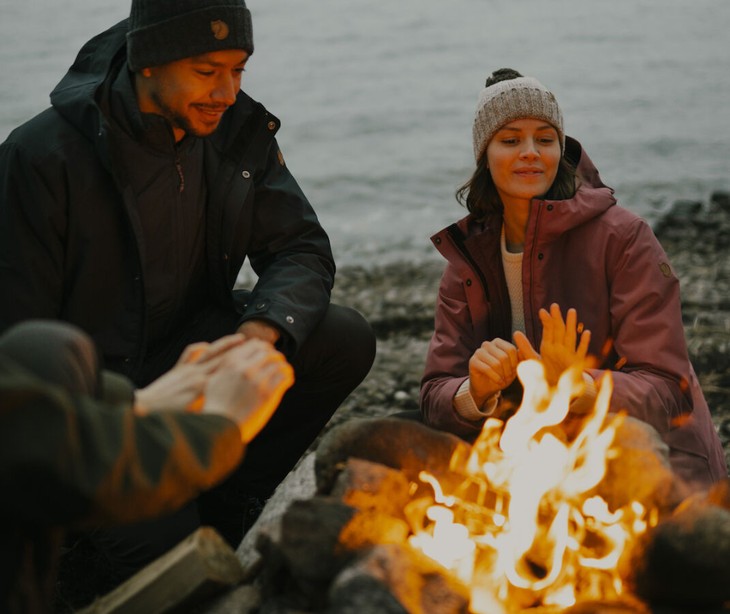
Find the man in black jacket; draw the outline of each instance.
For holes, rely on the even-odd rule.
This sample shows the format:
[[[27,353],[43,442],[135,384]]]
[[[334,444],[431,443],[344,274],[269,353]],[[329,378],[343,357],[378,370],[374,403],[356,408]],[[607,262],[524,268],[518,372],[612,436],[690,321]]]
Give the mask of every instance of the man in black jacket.
[[[243,0],[133,0],[130,17],[88,42],[51,96],[51,107],[15,130],[0,147],[0,322],[0,330],[27,318],[63,319],[80,327],[93,337],[106,367],[127,376],[141,389],[137,403],[145,406],[144,387],[175,365],[183,349],[192,342],[211,341],[234,332],[269,342],[282,351],[295,369],[296,382],[284,398],[273,418],[249,447],[246,458],[229,480],[208,497],[202,515],[235,546],[243,533],[241,515],[252,519],[341,403],[369,372],[376,346],[371,328],[357,312],[329,303],[335,268],[327,235],[285,163],[274,137],[280,121],[240,90],[242,72],[253,50],[251,19]],[[189,533],[191,520],[178,515],[164,523],[166,531],[134,529],[109,536],[103,547],[131,569],[140,566]],[[233,288],[246,257],[259,278],[251,292]],[[129,553],[142,541],[144,556]]]

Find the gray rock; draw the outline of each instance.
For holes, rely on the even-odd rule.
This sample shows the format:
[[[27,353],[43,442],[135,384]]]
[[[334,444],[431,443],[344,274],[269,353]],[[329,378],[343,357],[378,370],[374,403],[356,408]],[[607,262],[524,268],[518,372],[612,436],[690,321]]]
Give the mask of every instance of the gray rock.
[[[636,549],[631,582],[637,595],[653,605],[679,607],[693,612],[711,608],[722,608],[723,604],[730,601],[730,511],[716,506],[696,504],[682,507],[675,515],[659,524]]]
[[[442,483],[449,484],[448,471],[451,458],[456,450],[468,449],[469,445],[454,435],[432,429],[417,421],[394,418],[376,418],[348,421],[331,430],[321,441],[317,450],[315,469],[318,492],[323,493],[330,492],[339,472],[348,458],[353,457],[380,463],[394,469],[402,470],[408,480],[417,481],[420,471],[425,470],[437,476]]]

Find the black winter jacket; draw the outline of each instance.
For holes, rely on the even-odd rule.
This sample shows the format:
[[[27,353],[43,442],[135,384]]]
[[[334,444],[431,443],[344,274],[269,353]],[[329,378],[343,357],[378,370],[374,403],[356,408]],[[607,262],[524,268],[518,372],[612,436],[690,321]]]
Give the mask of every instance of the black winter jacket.
[[[134,374],[146,351],[148,318],[144,294],[145,248],[131,188],[112,163],[116,154],[109,134],[111,126],[99,105],[111,74],[126,62],[126,20],[88,42],[79,53],[71,69],[51,94],[51,107],[12,132],[0,149],[0,331],[21,320],[32,318],[61,319],[77,325],[90,334],[108,363],[125,365],[123,372]],[[275,139],[280,122],[259,103],[239,91],[237,102],[226,112],[216,133],[204,139],[205,180],[207,184],[206,253],[210,304],[233,308],[232,291],[246,256],[259,278],[240,321],[260,317],[282,330],[283,350],[292,354],[324,314],[329,301],[335,268],[328,238],[312,208],[286,166]]]

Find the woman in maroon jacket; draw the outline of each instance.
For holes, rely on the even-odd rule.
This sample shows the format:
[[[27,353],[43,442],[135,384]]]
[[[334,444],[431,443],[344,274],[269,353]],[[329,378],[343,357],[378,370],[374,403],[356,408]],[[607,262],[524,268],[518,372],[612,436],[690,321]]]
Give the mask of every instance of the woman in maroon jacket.
[[[586,368],[584,400],[596,392],[594,384],[603,369],[611,369],[614,383],[611,410],[623,410],[655,427],[669,447],[673,469],[686,480],[705,486],[727,475],[723,452],[706,403],[688,357],[681,316],[679,283],[647,222],[619,206],[579,143],[564,134],[562,113],[553,94],[537,80],[503,68],[491,75],[481,93],[473,126],[476,171],[458,193],[470,214],[432,237],[433,242],[448,262],[439,287],[434,330],[421,388],[421,407],[426,423],[470,439],[479,433],[487,416],[504,414],[508,389],[514,389],[517,363],[528,358],[541,358],[552,383],[565,368],[589,355],[602,361],[598,368]]]

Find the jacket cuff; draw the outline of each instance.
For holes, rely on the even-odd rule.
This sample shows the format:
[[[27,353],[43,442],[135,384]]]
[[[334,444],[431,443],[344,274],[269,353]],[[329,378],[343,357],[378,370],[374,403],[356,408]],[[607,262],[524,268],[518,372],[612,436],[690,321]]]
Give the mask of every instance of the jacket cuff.
[[[569,412],[576,415],[581,415],[591,412],[594,406],[597,396],[597,388],[593,377],[588,373],[584,371],[582,375],[584,383],[584,388],[581,394],[570,401]]]
[[[488,398],[484,403],[481,408],[477,406],[470,392],[470,379],[466,378],[461,384],[453,398],[453,406],[456,412],[463,418],[470,421],[474,421],[481,420],[492,415],[495,411],[498,405],[501,394],[498,392]]]

